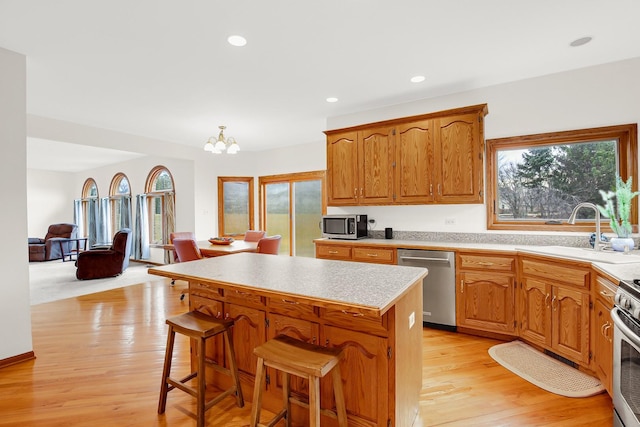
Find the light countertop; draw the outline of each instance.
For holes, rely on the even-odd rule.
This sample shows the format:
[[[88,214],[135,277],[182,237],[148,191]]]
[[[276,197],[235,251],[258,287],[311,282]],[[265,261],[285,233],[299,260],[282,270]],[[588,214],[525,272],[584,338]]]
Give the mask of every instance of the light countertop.
[[[174,278],[189,280],[199,280],[216,283],[221,286],[228,285],[236,289],[243,289],[267,296],[271,295],[288,296],[323,302],[340,304],[372,310],[382,315],[418,281],[428,274],[426,268],[325,260],[303,257],[278,256],[252,253],[241,253],[189,262],[150,268],[148,273]]]
[[[386,239],[369,239],[351,240],[317,239],[318,242],[324,241],[332,243],[345,244],[355,244],[365,246],[383,246],[399,248],[409,248],[431,250],[456,250],[493,251],[510,252],[514,254],[527,254],[542,255],[554,258],[565,259],[589,262],[597,268],[619,280],[624,279],[640,278],[640,250],[634,250],[626,254],[609,250],[594,251],[594,249],[563,246],[536,246],[500,244],[490,244],[455,242],[422,241],[414,240]]]

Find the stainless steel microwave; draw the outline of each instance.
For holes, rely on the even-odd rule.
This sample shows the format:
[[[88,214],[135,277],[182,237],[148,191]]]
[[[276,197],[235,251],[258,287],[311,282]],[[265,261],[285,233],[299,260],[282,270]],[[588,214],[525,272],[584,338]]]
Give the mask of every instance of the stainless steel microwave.
[[[322,217],[321,227],[322,229],[322,237],[334,239],[359,239],[368,237],[367,215],[347,214],[343,215],[326,215]]]

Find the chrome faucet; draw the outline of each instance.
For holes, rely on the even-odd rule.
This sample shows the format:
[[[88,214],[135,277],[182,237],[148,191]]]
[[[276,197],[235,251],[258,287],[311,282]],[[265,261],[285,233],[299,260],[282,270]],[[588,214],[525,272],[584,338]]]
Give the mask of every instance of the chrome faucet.
[[[601,242],[600,237],[601,233],[600,224],[600,212],[596,205],[592,203],[588,202],[582,202],[575,206],[568,220],[568,224],[575,224],[577,214],[578,210],[584,207],[590,208],[595,211],[595,216],[596,236],[594,244],[594,250],[599,251],[601,248]]]

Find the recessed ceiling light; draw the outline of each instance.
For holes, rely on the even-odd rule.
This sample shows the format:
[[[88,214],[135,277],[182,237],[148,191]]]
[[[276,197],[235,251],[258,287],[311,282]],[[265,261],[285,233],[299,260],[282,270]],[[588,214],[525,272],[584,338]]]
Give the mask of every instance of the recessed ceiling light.
[[[326,101],[330,103],[334,103],[338,101],[338,98],[334,97],[330,97],[326,98]]]
[[[228,41],[231,45],[241,47],[246,45],[247,44],[247,40],[243,37],[239,35],[233,35],[228,37]]]
[[[583,37],[575,40],[570,43],[570,46],[573,47],[578,47],[584,45],[588,43],[592,40],[592,37],[586,36],[588,37]]]
[[[418,75],[411,78],[410,81],[414,83],[419,83],[424,81],[426,76]]]

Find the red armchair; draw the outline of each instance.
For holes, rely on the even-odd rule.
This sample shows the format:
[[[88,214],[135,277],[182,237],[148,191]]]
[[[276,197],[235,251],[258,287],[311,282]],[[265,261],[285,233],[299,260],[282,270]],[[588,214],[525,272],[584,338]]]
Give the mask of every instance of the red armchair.
[[[115,234],[111,248],[107,249],[99,249],[91,250],[79,253],[77,258],[76,265],[77,266],[76,277],[81,280],[111,277],[116,276],[124,272],[129,263],[131,247],[132,234],[130,229],[125,228],[120,230]]]
[[[50,225],[44,239],[40,238],[28,238],[29,254],[29,261],[44,261],[61,259],[63,255],[60,243],[57,239],[62,238],[76,238],[77,228],[76,224],[64,223]],[[65,246],[65,251],[69,251],[70,242],[64,242],[61,246]]]

